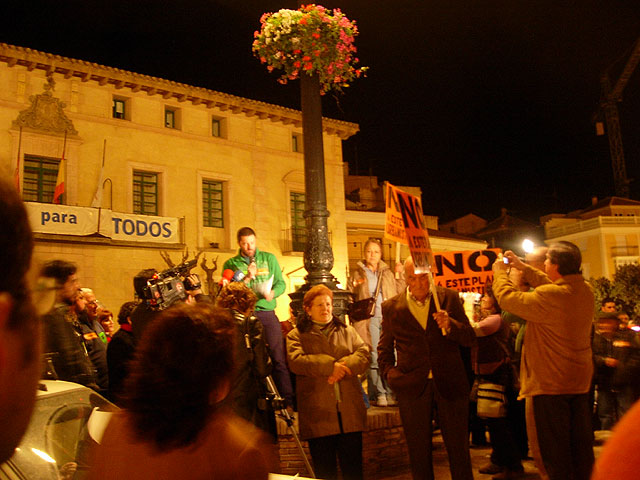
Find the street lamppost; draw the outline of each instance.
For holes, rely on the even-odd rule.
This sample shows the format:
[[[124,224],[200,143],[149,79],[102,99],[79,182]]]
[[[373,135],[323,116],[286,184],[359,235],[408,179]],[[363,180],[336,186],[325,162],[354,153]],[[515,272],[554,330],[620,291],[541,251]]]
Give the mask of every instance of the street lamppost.
[[[331,10],[316,4],[302,5],[302,0],[298,0],[299,9],[295,11],[284,9],[274,13],[262,15],[262,28],[254,35],[253,52],[269,70],[280,69],[285,71],[279,81],[283,83],[300,78],[305,184],[305,208],[304,215],[307,235],[304,253],[304,266],[308,273],[304,285],[291,295],[291,307],[296,314],[300,311],[303,296],[313,285],[324,284],[334,292],[334,313],[339,316],[345,313],[352,294],[338,288],[338,281],[331,273],[335,261],[329,240],[327,220],[329,216],[326,199],[321,99],[321,93],[334,89],[339,91],[366,71],[366,67],[355,67],[359,60],[354,56],[356,49],[352,42],[358,33],[355,23],[346,18],[339,9]]]
[[[337,288],[338,281],[331,273],[334,262],[333,252],[329,240],[327,220],[330,214],[327,208],[322,125],[322,112],[319,77],[317,73],[313,75],[301,75],[300,79],[305,183],[305,206],[304,217],[306,221],[306,243],[304,253],[304,267],[308,273],[302,286],[295,292],[290,294],[291,300],[291,307],[296,315],[302,308],[302,297],[314,285],[323,284],[332,290],[334,295],[333,306],[334,312],[338,317],[344,314],[351,299],[351,293]]]

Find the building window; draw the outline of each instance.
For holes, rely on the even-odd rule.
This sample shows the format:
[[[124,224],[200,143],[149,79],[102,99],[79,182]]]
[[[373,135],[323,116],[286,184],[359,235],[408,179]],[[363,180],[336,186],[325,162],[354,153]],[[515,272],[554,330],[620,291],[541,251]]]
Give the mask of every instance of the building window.
[[[301,135],[293,133],[292,138],[292,151],[295,152],[302,152],[302,140]]]
[[[154,172],[134,171],[133,174],[133,210],[135,214],[150,215],[158,215],[158,194],[159,174]]]
[[[210,180],[202,180],[202,187],[203,209],[203,226],[207,227],[224,228],[223,191],[223,183],[218,181]]]
[[[128,113],[126,110],[126,101],[123,99],[114,97],[112,103],[112,117],[119,119],[126,119],[126,114]]]
[[[24,201],[28,201],[44,203],[53,203],[53,197],[56,184],[60,160],[56,159],[26,155],[24,156],[23,185],[23,197]]]
[[[292,247],[292,251],[304,251],[306,240],[306,224],[304,216],[303,216],[305,208],[305,193],[290,192],[291,231]]]
[[[170,109],[166,108],[165,111],[165,127],[168,128],[173,128],[171,129],[177,128],[176,125],[176,114],[175,110]]]
[[[221,137],[222,135],[221,124],[221,120],[217,118],[212,118],[212,136],[217,137]]]

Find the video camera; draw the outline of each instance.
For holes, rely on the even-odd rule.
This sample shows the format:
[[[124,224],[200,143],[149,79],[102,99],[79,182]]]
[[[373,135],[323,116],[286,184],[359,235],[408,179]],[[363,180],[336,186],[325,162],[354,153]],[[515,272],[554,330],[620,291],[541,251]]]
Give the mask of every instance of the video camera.
[[[196,266],[197,261],[194,259],[157,273],[148,280],[145,289],[145,299],[151,307],[157,310],[163,310],[171,306],[177,301],[187,298],[186,290],[194,290],[200,288],[200,284],[193,284],[187,277],[191,269]]]

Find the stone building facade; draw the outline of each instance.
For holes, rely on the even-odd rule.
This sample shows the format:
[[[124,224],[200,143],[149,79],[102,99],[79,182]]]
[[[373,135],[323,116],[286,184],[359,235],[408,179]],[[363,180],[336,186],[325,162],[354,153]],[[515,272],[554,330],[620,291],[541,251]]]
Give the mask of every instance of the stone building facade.
[[[259,248],[274,253],[279,259],[290,292],[303,281],[302,247],[304,243],[304,171],[301,118],[299,111],[167,80],[0,43],[0,175],[15,177],[28,206],[36,234],[35,261],[62,258],[77,262],[82,285],[91,286],[107,308],[116,311],[123,302],[133,299],[132,277],[143,268],[168,268],[160,253],[165,251],[174,263],[180,263],[186,248],[190,259],[200,251],[199,265],[194,271],[207,278],[200,264],[206,257],[205,269],[219,268],[210,278],[215,282],[220,278],[222,263],[237,251],[235,234],[239,227],[250,226],[257,231]],[[335,260],[334,275],[344,284],[348,261],[342,152],[342,141],[359,131],[356,124],[324,118],[323,125],[329,228]],[[52,204],[53,190],[63,156],[65,192],[60,206]],[[277,311],[281,319],[288,318],[288,298],[282,296]]]

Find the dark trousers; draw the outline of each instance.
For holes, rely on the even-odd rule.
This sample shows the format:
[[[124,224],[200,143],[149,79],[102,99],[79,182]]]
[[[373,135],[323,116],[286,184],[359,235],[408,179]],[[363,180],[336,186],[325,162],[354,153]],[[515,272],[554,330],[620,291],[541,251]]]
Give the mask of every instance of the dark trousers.
[[[254,311],[260,321],[263,327],[265,339],[268,345],[270,354],[273,364],[273,377],[280,394],[285,399],[289,405],[293,405],[293,392],[290,374],[287,366],[284,347],[284,341],[279,320],[274,311]]]
[[[485,419],[489,430],[490,438],[492,449],[491,462],[495,464],[506,468],[510,470],[520,470],[522,469],[520,452],[509,424],[507,417],[501,418],[491,418]]]
[[[539,395],[533,397],[533,412],[539,449],[543,464],[550,480],[589,480],[594,460],[592,436],[591,411],[588,398],[588,393],[576,395]]]
[[[452,480],[473,480],[473,475],[469,451],[468,424],[469,395],[464,395],[455,399],[443,399],[435,389],[433,381],[429,380],[424,392],[417,397],[406,395],[396,391],[401,418],[408,448],[413,480],[434,480],[432,452],[432,410],[435,403],[438,411],[439,423],[448,456]]]
[[[316,478],[331,480],[337,480],[337,460],[339,462],[343,480],[363,480],[362,447],[362,432],[347,433],[309,439],[308,442],[314,470]]]

